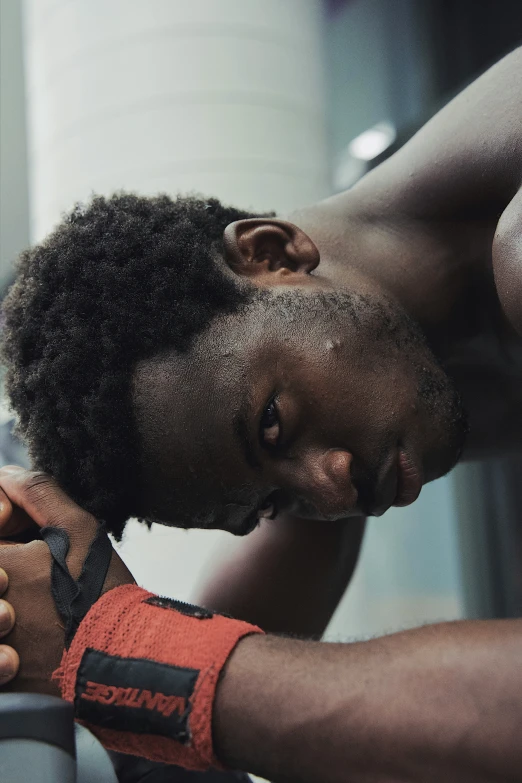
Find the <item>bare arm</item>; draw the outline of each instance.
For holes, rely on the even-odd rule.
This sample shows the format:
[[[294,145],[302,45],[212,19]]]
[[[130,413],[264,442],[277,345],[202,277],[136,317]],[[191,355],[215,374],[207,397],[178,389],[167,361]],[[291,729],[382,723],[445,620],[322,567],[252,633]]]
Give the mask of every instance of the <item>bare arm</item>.
[[[448,219],[469,218],[471,209],[497,210],[497,218],[519,189],[522,181],[522,46],[496,64],[464,90],[440,111],[400,150],[364,178],[356,188],[362,204],[371,205],[372,210],[385,212],[390,208],[394,214],[401,211],[408,217],[424,219]]]
[[[277,782],[312,783],[483,783],[522,781],[522,620],[463,622],[430,626],[365,642],[347,645],[308,642],[270,637],[248,637],[240,642],[229,661],[214,704],[215,742],[219,756],[231,766],[247,769]]]
[[[449,623],[431,626],[362,643],[343,645],[254,636],[239,641],[222,674],[214,704],[214,746],[220,758],[231,766],[256,772],[279,783],[442,783],[507,783],[522,780],[522,620]],[[51,596],[49,580],[50,554],[42,540],[24,546],[0,547],[16,606],[22,662],[21,676],[28,690],[47,689],[49,674],[59,662],[65,636]],[[0,484],[14,505],[25,510],[38,525],[66,526],[71,543],[67,561],[72,574],[79,574],[97,527],[97,521],[70,501],[49,477],[5,467],[0,473]],[[105,589],[133,581],[114,552]]]
[[[427,257],[431,268],[450,261],[456,273],[460,260],[481,258],[489,265],[492,259],[495,284],[504,315],[518,334],[522,336],[522,47],[519,47],[483,74],[440,111],[401,149],[365,177],[350,191],[331,200],[340,214],[355,210],[370,227],[366,238],[372,253],[377,256],[382,248],[382,236],[389,254],[390,237],[399,236],[396,252],[405,258],[409,274]],[[389,225],[390,232],[374,231],[376,223],[382,228]],[[425,307],[426,303],[417,290],[415,297]]]
[[[522,336],[522,187],[504,211],[497,226],[493,247],[493,269],[497,290],[502,307],[513,328]]]
[[[215,570],[198,596],[197,603],[255,624],[272,633],[287,633],[308,637],[321,637],[349,582],[357,562],[365,525],[365,519],[352,519],[325,523],[281,515],[275,520],[265,522],[244,540],[229,559],[218,563]]]

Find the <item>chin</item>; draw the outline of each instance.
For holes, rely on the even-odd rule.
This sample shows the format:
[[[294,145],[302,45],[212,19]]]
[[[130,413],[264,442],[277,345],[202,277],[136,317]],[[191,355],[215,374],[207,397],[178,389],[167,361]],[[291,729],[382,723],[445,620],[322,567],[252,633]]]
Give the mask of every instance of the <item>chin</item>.
[[[204,520],[203,524],[197,526],[204,529],[216,529],[224,531],[240,537],[247,535],[259,526],[261,520],[258,517],[256,511],[251,511],[245,516],[245,511],[243,507],[242,515],[230,513],[229,511],[215,512]]]
[[[247,535],[254,531],[261,524],[261,519],[256,516],[254,519],[248,518],[240,523],[234,525],[228,524],[222,528],[227,532],[239,537],[242,537]]]
[[[424,469],[425,479],[425,483],[441,478],[446,475],[455,468],[461,458],[465,443],[467,431],[467,427],[465,431],[448,433],[444,444],[439,446],[433,450],[425,461]]]

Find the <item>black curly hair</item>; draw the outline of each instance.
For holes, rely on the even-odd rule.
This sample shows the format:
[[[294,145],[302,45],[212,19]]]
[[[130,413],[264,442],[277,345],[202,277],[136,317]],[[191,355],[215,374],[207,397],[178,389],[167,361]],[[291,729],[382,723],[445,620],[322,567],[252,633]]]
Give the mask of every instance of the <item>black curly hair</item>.
[[[249,302],[250,292],[221,271],[215,257],[221,251],[223,230],[231,222],[256,215],[222,205],[219,200],[168,196],[146,197],[120,192],[109,198],[95,197],[88,205],[77,205],[45,241],[23,253],[19,261],[17,278],[4,303],[3,357],[7,367],[6,389],[19,421],[18,430],[28,446],[34,467],[51,474],[78,503],[104,521],[116,537],[120,537],[127,519],[134,513],[139,470],[139,444],[132,410],[131,379],[136,363],[169,347],[183,353],[218,313],[235,313]]]

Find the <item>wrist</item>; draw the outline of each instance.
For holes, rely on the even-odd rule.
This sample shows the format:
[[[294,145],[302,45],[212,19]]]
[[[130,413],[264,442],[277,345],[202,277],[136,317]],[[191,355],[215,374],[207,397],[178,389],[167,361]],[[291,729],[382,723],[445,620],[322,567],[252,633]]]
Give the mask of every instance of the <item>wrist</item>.
[[[200,608],[156,596],[134,585],[124,585],[107,593],[95,603],[81,623],[55,675],[59,679],[63,698],[74,703],[76,716],[110,749],[168,763],[175,763],[188,769],[203,770],[219,764],[213,750],[212,733],[212,706],[220,673],[235,645],[245,634],[260,633],[256,627],[212,613]]]

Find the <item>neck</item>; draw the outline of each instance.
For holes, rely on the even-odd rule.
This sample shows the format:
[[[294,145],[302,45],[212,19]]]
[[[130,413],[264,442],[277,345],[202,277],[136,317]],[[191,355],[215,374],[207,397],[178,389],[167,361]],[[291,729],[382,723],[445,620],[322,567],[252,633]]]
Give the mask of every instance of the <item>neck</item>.
[[[341,288],[352,290],[363,285],[395,299],[420,326],[437,352],[446,355],[451,349],[449,342],[458,340],[471,329],[480,332],[485,325],[470,322],[470,313],[476,312],[475,297],[483,299],[490,287],[490,252],[483,252],[491,247],[490,227],[485,225],[445,226],[416,221],[401,214],[379,214],[371,211],[367,204],[361,208],[356,187],[347,192],[290,215],[289,219],[307,232],[318,248],[322,260],[317,271]]]

